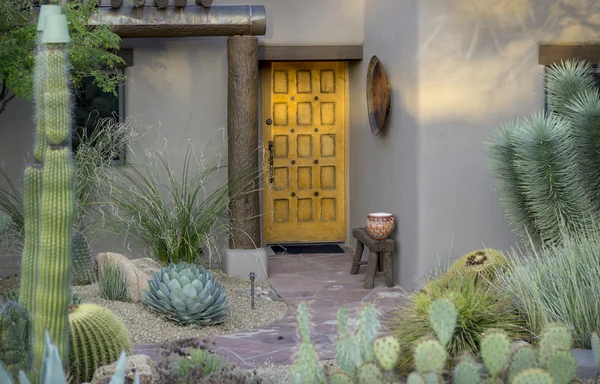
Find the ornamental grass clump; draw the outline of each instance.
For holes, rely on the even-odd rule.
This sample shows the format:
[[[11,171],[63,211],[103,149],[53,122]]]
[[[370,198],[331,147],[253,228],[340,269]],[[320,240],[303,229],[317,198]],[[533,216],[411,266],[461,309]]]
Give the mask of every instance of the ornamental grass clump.
[[[124,276],[123,270],[117,265],[108,263],[100,266],[98,270],[98,283],[99,293],[101,297],[107,300],[118,301],[127,301],[127,287]]]
[[[515,305],[525,319],[527,328],[538,335],[548,323],[560,322],[570,326],[573,336],[575,348],[590,348],[590,335],[595,330],[600,329],[600,278],[600,229],[596,227],[588,227],[580,236],[566,235],[563,245],[547,247],[541,250],[525,252],[514,252],[513,257],[512,268],[499,277],[499,286],[514,299]]]
[[[455,306],[457,314],[456,327],[447,347],[447,351],[450,357],[449,362],[464,352],[477,353],[480,347],[481,334],[490,329],[503,329],[512,339],[518,339],[525,336],[521,320],[512,306],[512,301],[508,296],[500,294],[492,287],[477,283],[475,276],[459,276],[450,282],[440,281],[437,285],[435,281],[430,282],[426,291],[416,292],[409,297],[405,305],[398,309],[388,324],[393,334],[400,343],[401,349],[397,367],[400,373],[407,374],[414,368],[413,351],[416,344],[421,338],[435,335],[428,316],[430,305],[437,299],[447,299]]]
[[[199,257],[204,247],[210,247],[219,233],[227,230],[222,220],[226,218],[229,201],[229,186],[226,181],[212,189],[210,183],[222,167],[218,153],[208,159],[195,157],[194,148],[190,145],[185,153],[181,170],[176,170],[164,152],[156,151],[146,152],[141,164],[133,165],[118,170],[109,177],[107,195],[112,208],[108,223],[114,232],[140,242],[150,249],[151,256],[165,266],[181,262],[192,263],[201,261]]]

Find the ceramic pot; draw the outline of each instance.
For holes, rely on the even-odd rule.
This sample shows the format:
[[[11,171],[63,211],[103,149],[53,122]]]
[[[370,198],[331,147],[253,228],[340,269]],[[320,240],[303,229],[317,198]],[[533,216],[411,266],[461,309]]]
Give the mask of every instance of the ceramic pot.
[[[395,223],[392,214],[386,213],[372,213],[368,214],[366,224],[366,229],[369,235],[373,238],[377,240],[384,240],[388,238],[393,231],[395,227]]]

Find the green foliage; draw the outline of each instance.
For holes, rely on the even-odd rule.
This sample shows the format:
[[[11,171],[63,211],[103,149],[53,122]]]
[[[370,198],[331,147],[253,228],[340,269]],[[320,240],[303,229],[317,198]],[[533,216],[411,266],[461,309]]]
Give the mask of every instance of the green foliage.
[[[48,331],[45,334],[44,356],[39,375],[34,382],[40,384],[67,384],[67,380],[63,369],[63,365],[57,347],[51,343]],[[116,370],[109,384],[125,384],[125,372],[126,356],[124,351],[122,351],[118,360]],[[2,363],[0,361],[0,383],[7,384],[13,384],[15,383]],[[20,370],[19,375],[19,384],[31,384],[31,382],[26,376],[24,372]],[[140,384],[139,373],[136,373],[133,384]]]
[[[92,76],[97,84],[106,92],[116,92],[116,86],[125,79],[116,69],[116,65],[124,61],[113,53],[120,46],[120,38],[107,26],[98,26],[93,29],[87,28],[89,16],[96,11],[99,0],[91,0],[62,2],[58,0],[51,0],[50,4],[62,4],[62,11],[67,17],[72,44],[68,47],[68,58],[72,66],[70,81],[75,87],[79,86],[85,77]],[[33,82],[35,62],[36,30],[37,18],[35,10],[36,0],[3,0],[0,4],[0,85],[0,114],[4,109],[5,103],[16,97],[32,98],[33,94]]]
[[[108,309],[92,304],[83,304],[73,308],[69,315],[69,339],[70,343],[69,354],[69,376],[79,382],[90,382],[96,369],[102,366],[113,363],[123,351],[131,353],[131,346],[128,333],[122,321]]]
[[[165,152],[146,152],[141,165],[132,165],[126,169],[118,169],[107,182],[109,200],[114,208],[107,224],[118,234],[126,234],[150,248],[152,257],[164,265],[182,262],[190,263],[199,262],[200,251],[211,244],[220,230],[227,230],[219,223],[226,217],[229,201],[229,185],[225,182],[215,188],[211,185],[213,178],[222,167],[220,163],[220,155],[216,153],[207,159],[202,156],[196,158],[194,146],[189,145],[185,153],[181,171],[174,169]]]
[[[512,268],[500,277],[498,286],[503,288],[505,293],[512,296],[514,304],[525,320],[527,328],[538,335],[550,323],[557,322],[568,324],[572,333],[574,345],[578,348],[589,348],[592,331],[600,328],[600,308],[597,304],[600,300],[600,293],[597,288],[600,284],[600,230],[596,227],[590,227],[578,237],[568,236],[561,246],[550,246],[538,251],[526,254],[514,253]]]
[[[413,369],[413,353],[416,343],[423,338],[434,336],[436,333],[430,321],[430,309],[433,302],[439,299],[445,299],[455,307],[456,313],[456,328],[448,318],[446,323],[436,323],[444,330],[442,334],[450,333],[445,327],[453,325],[452,336],[446,348],[451,362],[457,357],[466,352],[477,354],[480,348],[481,335],[491,329],[502,329],[512,338],[518,338],[523,337],[522,323],[512,306],[512,299],[507,295],[499,294],[494,287],[478,284],[476,276],[459,276],[451,281],[439,280],[432,280],[427,286],[427,290],[413,293],[409,296],[405,306],[397,310],[389,322],[389,326],[393,334],[400,343],[401,352],[397,367],[400,373],[407,374]],[[433,310],[432,314],[436,318],[437,311]]]
[[[28,330],[28,317],[26,311],[15,301],[8,301],[0,305],[0,360],[12,377],[17,377],[19,370],[27,370],[29,367],[29,358],[30,354]]]
[[[499,201],[509,224],[522,243],[531,248],[539,248],[544,244],[561,245],[565,237],[579,233],[591,223],[597,223],[600,210],[600,198],[598,177],[600,170],[600,98],[594,86],[594,78],[589,64],[574,59],[548,67],[546,87],[550,114],[535,113],[528,119],[523,119],[503,125],[486,145],[489,159],[489,170],[496,179],[496,189],[499,195]]]
[[[481,346],[481,354],[484,370],[471,354],[467,353],[462,355],[453,370],[452,375],[455,384],[463,384],[542,383],[567,384],[572,382],[578,364],[569,350],[572,346],[568,328],[560,324],[551,324],[540,336],[538,354],[528,344],[518,347],[512,353],[510,339],[503,330],[489,330],[482,337]],[[447,363],[447,356],[441,343],[434,339],[427,339],[420,342],[415,349],[416,372],[409,373],[408,383],[442,383],[444,374],[443,370]],[[433,327],[440,327],[433,324],[442,320],[433,312],[430,319]]]
[[[0,236],[5,234],[6,233],[11,230],[12,224],[12,219],[10,215],[1,211],[0,212]]]
[[[182,262],[178,264],[171,264],[167,267],[162,268],[158,273],[154,274],[149,283],[149,290],[143,290],[142,301],[150,310],[159,314],[174,322],[184,325],[194,324],[202,326],[222,323],[228,315],[228,302],[226,294],[220,282],[215,278],[211,272],[202,267]]]
[[[397,378],[393,371],[394,366],[400,351],[400,346],[398,342],[393,336],[389,336],[377,338],[380,326],[376,310],[368,304],[361,310],[357,328],[352,331],[348,329],[348,316],[346,310],[342,307],[338,312],[338,329],[339,335],[336,347],[336,361],[342,370],[325,371],[319,366],[317,353],[310,340],[310,315],[304,302],[298,306],[298,331],[302,341],[298,351],[297,359],[290,369],[291,378],[293,383],[324,383],[335,384],[396,382]]]
[[[91,252],[85,236],[81,231],[75,230],[72,236],[72,254],[73,262],[72,260],[73,268],[71,285],[86,285],[91,283],[94,279],[94,270],[91,256]]]
[[[171,363],[170,369],[175,377],[177,377],[178,383],[185,383],[196,382],[192,379],[199,377],[205,377],[219,371],[223,365],[220,356],[205,349],[193,349],[185,356],[181,356]]]
[[[121,301],[127,301],[127,287],[124,276],[124,273],[120,266],[109,263],[99,266],[98,272],[98,285],[100,296],[106,300]]]

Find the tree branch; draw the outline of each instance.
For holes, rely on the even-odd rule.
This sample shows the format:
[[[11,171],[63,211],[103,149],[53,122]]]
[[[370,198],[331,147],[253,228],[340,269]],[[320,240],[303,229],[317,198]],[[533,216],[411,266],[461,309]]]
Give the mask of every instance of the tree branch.
[[[8,89],[7,89],[5,80],[2,83],[2,87],[0,90],[0,115],[6,108],[6,106],[8,102],[15,98],[16,95],[14,94],[7,96]]]

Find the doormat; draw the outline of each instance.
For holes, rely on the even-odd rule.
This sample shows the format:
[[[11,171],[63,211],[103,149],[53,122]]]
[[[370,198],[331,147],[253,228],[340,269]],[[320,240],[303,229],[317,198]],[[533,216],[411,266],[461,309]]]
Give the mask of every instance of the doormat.
[[[335,244],[304,244],[300,245],[275,245],[270,248],[277,254],[318,254],[316,253],[335,254],[344,253],[344,251],[339,245]]]

